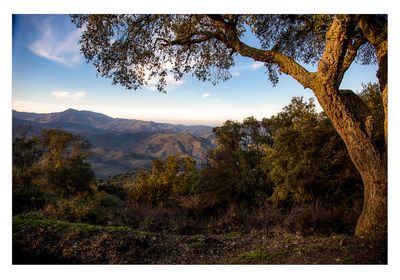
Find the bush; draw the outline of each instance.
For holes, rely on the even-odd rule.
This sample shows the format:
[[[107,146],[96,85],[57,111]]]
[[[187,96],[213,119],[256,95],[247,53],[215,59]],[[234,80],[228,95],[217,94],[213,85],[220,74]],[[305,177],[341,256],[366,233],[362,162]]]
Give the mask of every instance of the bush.
[[[82,222],[96,224],[122,224],[117,217],[124,203],[118,197],[102,192],[98,192],[93,195],[77,196],[61,199],[51,204],[49,204],[40,212],[46,217],[74,222]]]
[[[172,197],[190,194],[193,192],[197,179],[198,174],[195,165],[195,161],[189,157],[181,158],[177,156],[170,156],[164,160],[155,159],[152,163],[152,168],[151,172],[143,172],[138,175],[134,181],[133,186],[130,191],[129,196],[130,200],[155,205],[162,207],[169,206],[174,203]]]
[[[92,170],[90,165],[79,158],[75,158],[73,159],[69,159],[64,165],[54,168],[48,169],[46,172],[49,182],[54,188],[58,190],[66,196],[71,195],[82,194],[90,192],[90,185],[94,178],[94,171]]]
[[[128,192],[124,188],[117,185],[111,182],[102,182],[97,186],[97,190],[99,191],[103,191],[109,194],[117,197],[121,200],[126,200],[128,197]]]
[[[39,210],[46,206],[47,204],[52,203],[58,198],[56,194],[47,190],[42,187],[36,185],[30,184],[32,185],[14,186],[13,185],[12,203],[13,215],[20,213]]]

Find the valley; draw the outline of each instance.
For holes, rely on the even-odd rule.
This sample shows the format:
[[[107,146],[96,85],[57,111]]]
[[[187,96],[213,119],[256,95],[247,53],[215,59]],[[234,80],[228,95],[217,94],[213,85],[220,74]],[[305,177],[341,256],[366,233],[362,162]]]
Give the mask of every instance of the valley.
[[[97,178],[103,179],[112,176],[124,173],[133,173],[150,168],[152,159],[159,158],[164,158],[172,154],[176,154],[193,157],[199,163],[203,160],[208,151],[215,146],[212,127],[199,125],[189,126],[128,119],[113,118],[100,113],[70,109],[57,113],[41,114],[13,111],[13,134],[18,134],[18,127],[25,126],[31,127],[36,134],[44,129],[62,129],[74,134],[78,134],[90,141],[92,146],[90,150],[91,154],[88,160],[92,166]]]

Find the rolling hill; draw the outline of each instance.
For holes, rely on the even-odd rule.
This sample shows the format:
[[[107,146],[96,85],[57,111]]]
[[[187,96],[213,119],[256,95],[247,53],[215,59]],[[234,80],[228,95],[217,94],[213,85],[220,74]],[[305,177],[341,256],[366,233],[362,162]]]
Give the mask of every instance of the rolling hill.
[[[81,135],[90,141],[93,146],[91,150],[92,155],[89,159],[98,178],[102,178],[128,172],[135,172],[150,167],[152,158],[164,158],[169,155],[178,154],[184,156],[191,156],[200,162],[209,150],[215,146],[211,127],[199,125],[189,126],[138,120],[114,118],[102,114],[89,111],[80,111],[71,109],[57,113],[41,114],[13,111],[13,135],[15,135],[19,126],[31,126],[36,133],[43,129],[56,128],[63,129],[72,133]]]

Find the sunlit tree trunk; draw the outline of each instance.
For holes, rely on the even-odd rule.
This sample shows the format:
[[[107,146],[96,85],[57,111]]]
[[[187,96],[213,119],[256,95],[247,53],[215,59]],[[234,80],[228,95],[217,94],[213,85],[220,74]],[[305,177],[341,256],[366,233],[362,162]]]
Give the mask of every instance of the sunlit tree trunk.
[[[372,129],[370,121],[373,116],[367,115],[367,110],[357,95],[350,91],[342,91],[321,87],[320,91],[316,91],[316,95],[321,105],[331,120],[335,128],[343,139],[352,160],[361,175],[364,185],[364,200],[363,209],[357,224],[355,233],[359,236],[367,235],[377,233],[385,233],[387,229],[387,163],[386,152],[380,147],[375,144],[372,137]],[[364,116],[364,122],[360,121],[359,116]]]

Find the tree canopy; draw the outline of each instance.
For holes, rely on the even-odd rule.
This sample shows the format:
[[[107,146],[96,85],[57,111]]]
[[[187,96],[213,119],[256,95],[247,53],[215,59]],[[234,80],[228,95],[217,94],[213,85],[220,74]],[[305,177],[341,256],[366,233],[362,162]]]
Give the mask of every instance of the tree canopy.
[[[88,61],[94,64],[100,75],[112,78],[114,83],[120,84],[129,89],[137,89],[156,77],[157,89],[164,92],[166,84],[166,75],[171,74],[177,79],[181,79],[185,73],[189,73],[201,80],[216,83],[220,80],[225,80],[232,77],[228,69],[234,65],[234,55],[240,54],[265,63],[269,72],[269,79],[274,83],[278,82],[278,73],[294,74],[288,67],[299,73],[306,70],[298,63],[317,64],[322,57],[325,45],[325,36],[335,16],[329,15],[181,15],[72,15],[72,21],[79,27],[85,27],[81,42],[83,54]],[[366,39],[360,27],[356,26],[351,31],[352,38],[349,43],[348,62],[342,70],[343,72],[355,58],[366,64],[376,62],[376,57],[372,45]],[[243,39],[249,29],[260,40],[261,50],[244,44]],[[386,20],[386,16],[377,16],[376,20],[381,24]],[[353,25],[360,21],[359,16],[351,16]]]

